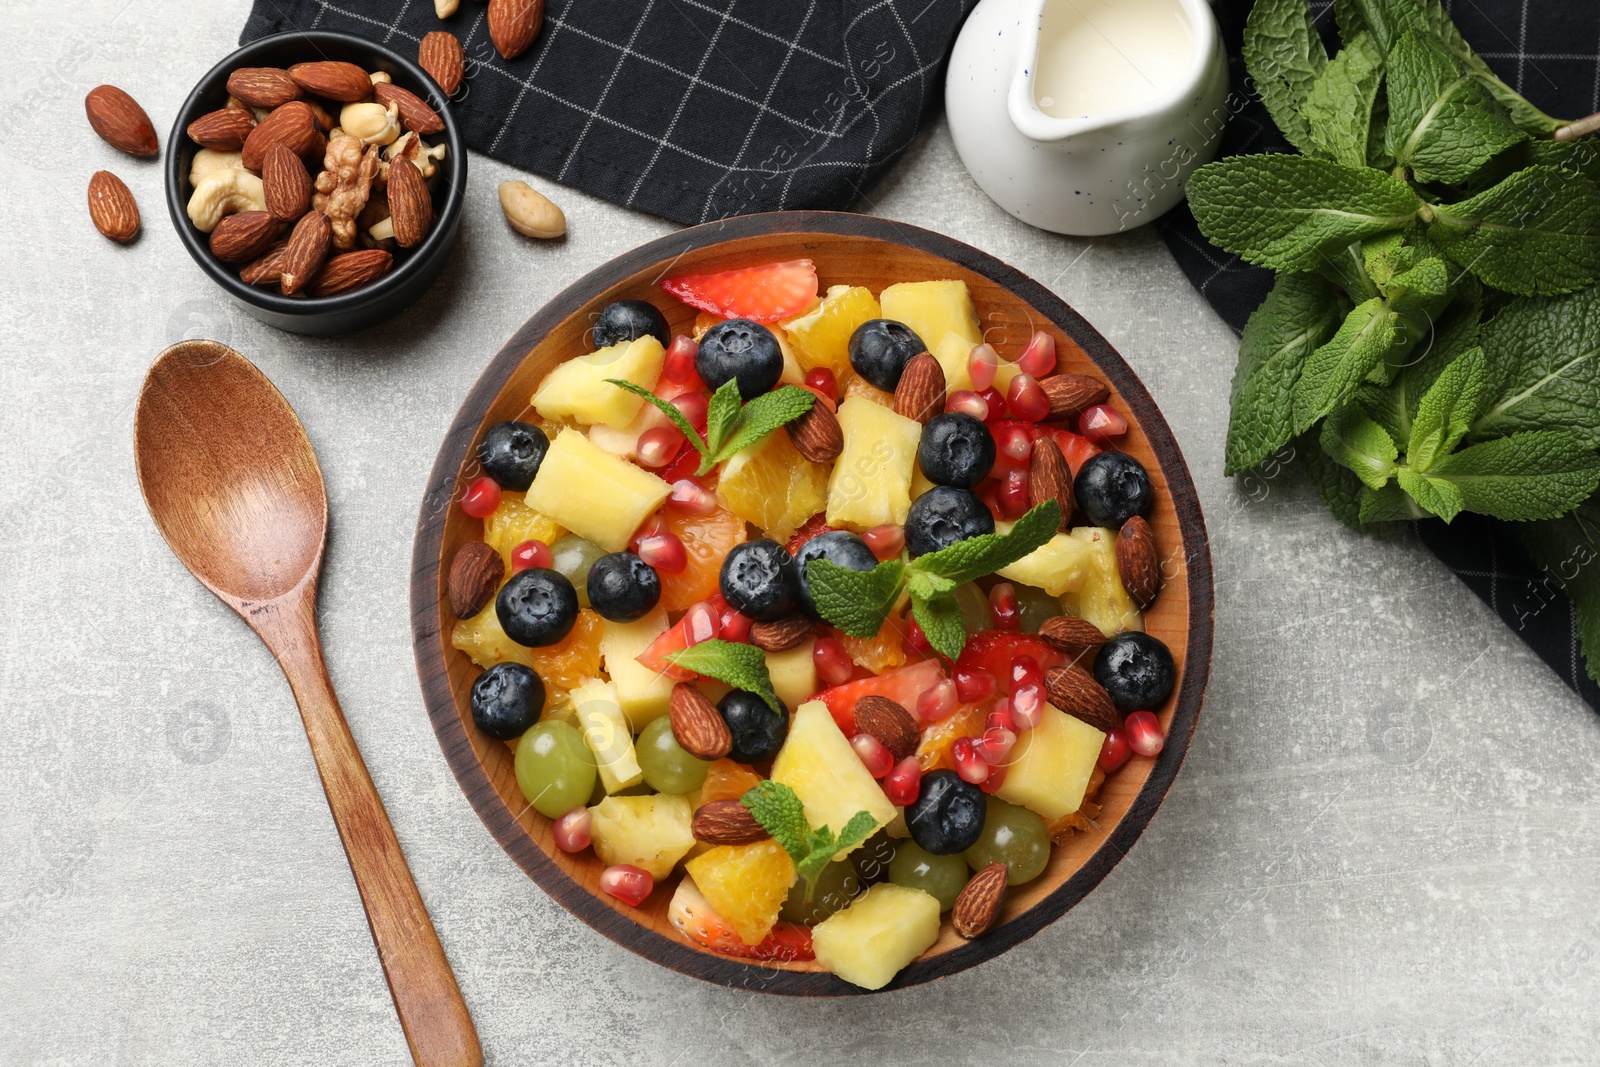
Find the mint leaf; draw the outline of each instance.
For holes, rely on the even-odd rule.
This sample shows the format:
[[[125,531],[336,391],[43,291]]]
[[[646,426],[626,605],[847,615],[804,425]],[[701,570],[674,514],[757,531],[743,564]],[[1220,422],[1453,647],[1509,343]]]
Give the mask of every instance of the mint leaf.
[[[1391,481],[1380,489],[1363,488],[1359,505],[1359,520],[1363,526],[1371,527],[1386,523],[1417,520],[1428,517],[1428,512],[1421,508],[1401,486],[1398,481]]]
[[[1006,532],[980,535],[966,539],[912,561],[909,568],[935,574],[953,583],[950,588],[992,573],[1020,560],[1051,540],[1059,528],[1061,520],[1060,508],[1054,500],[1047,500],[1033,507]]]
[[[1600,458],[1574,434],[1556,431],[1530,431],[1468,447],[1441,460],[1428,473],[1429,480],[1443,480],[1456,488],[1464,509],[1508,520],[1519,521],[1554,518],[1577,506],[1600,485]]]
[[[1321,151],[1339,163],[1359,167],[1372,165],[1375,153],[1382,155],[1383,140],[1373,137],[1374,114],[1385,72],[1384,52],[1370,33],[1362,32],[1351,38],[1315,80],[1305,100],[1303,114],[1311,139]]]
[[[1396,472],[1396,460],[1399,454],[1396,444],[1386,431],[1363,412],[1358,405],[1350,404],[1336,410],[1324,422],[1320,440],[1321,449],[1343,466],[1351,470],[1367,487],[1375,490],[1383,487]]]
[[[1410,355],[1407,363],[1389,386],[1367,384],[1360,387],[1356,395],[1364,410],[1398,441],[1409,441],[1414,418],[1421,400],[1443,369],[1478,342],[1478,325],[1481,312],[1481,292],[1471,275],[1461,275],[1456,286],[1457,294],[1447,310],[1435,324],[1426,344]]]
[[[1453,184],[1461,182],[1500,152],[1527,138],[1479,81],[1467,74],[1436,36],[1426,31],[1409,30],[1391,48],[1387,57],[1388,117],[1386,148],[1399,167],[1408,167],[1419,181]]]
[[[1399,315],[1381,298],[1373,298],[1353,309],[1332,338],[1315,350],[1307,360],[1295,390],[1293,413],[1296,432],[1303,432],[1345,400],[1376,368],[1403,352],[1408,335],[1401,327]]]
[[[808,413],[816,400],[816,395],[809,390],[793,386],[784,386],[776,390],[759,395],[743,405],[725,440],[713,449],[718,463],[753,445],[771,433]]]
[[[779,715],[786,713],[775,693],[762,651],[750,644],[711,639],[668,654],[665,659],[672,664],[724,682],[732,687],[757,694]]]
[[[810,830],[801,801],[791,787],[771,780],[763,780],[742,795],[740,801],[751,813],[756,820],[791,857],[798,864],[804,860],[810,852],[809,843]]]
[[[1599,288],[1560,298],[1521,298],[1503,309],[1482,328],[1482,344],[1494,384],[1485,408],[1471,425],[1474,438],[1501,436],[1527,430],[1567,429],[1591,448],[1600,447],[1600,292]]]
[[[1600,189],[1580,175],[1547,166],[1525,168],[1482,193],[1456,204],[1435,206],[1427,234],[1452,259],[1492,287],[1523,296],[1563,294],[1588,287],[1600,277]]]
[[[1488,385],[1489,375],[1482,350],[1475,347],[1446,367],[1420,401],[1407,446],[1407,463],[1414,471],[1425,472],[1439,459],[1450,454],[1466,433],[1480,409]]]
[[[1321,448],[1319,442],[1309,434],[1296,439],[1295,452],[1302,469],[1324,503],[1341,522],[1355,530],[1364,530],[1359,513],[1362,493],[1368,491],[1352,471],[1336,462]]]
[[[1309,271],[1316,267],[1326,251],[1375,234],[1411,224],[1422,203],[1408,185],[1382,172],[1301,156],[1275,154],[1232,157],[1206,166],[1192,174],[1188,186],[1189,202],[1203,233],[1212,241],[1252,263],[1286,271]]]
[[[741,406],[739,389],[736,379],[730,379],[714,392],[708,405],[707,422],[707,453],[711,458],[721,454],[723,447],[737,420]],[[709,464],[703,464],[702,474],[709,469]]]
[[[1397,476],[1398,485],[1422,508],[1448,523],[1461,511],[1465,509],[1465,501],[1458,487],[1449,481],[1432,478],[1407,469],[1401,469]]]
[[[630,381],[621,379],[605,379],[606,382],[642,397],[664,413],[684,435],[688,442],[705,458],[709,453],[707,446],[698,433],[676,406],[646,389]]]
[[[912,615],[934,649],[949,659],[954,660],[960,656],[966,644],[967,636],[960,607],[953,594],[947,593],[931,598],[914,597],[912,603]]]
[[[1597,535],[1600,531],[1600,509],[1592,498],[1562,518],[1518,525],[1517,531],[1524,545],[1546,576],[1544,587],[1560,589],[1570,601],[1589,677],[1600,682],[1600,550],[1597,546]],[[1527,606],[1527,614],[1533,614],[1553,604],[1551,598],[1541,595]],[[1519,618],[1519,629],[1527,621]]]
[[[898,559],[883,560],[873,571],[861,572],[847,569],[824,559],[813,559],[807,565],[806,571],[809,591],[822,619],[851,636],[868,638],[875,637],[900,595],[906,563]]]
[[[829,828],[825,826],[811,832],[807,840],[808,853],[795,863],[797,873],[806,883],[804,898],[809,903],[814,893],[817,876],[839,851],[835,837]]]
[[[1256,91],[1287,141],[1304,152],[1314,152],[1318,146],[1304,113],[1307,99],[1317,78],[1328,64],[1328,57],[1304,0],[1257,0],[1247,17],[1242,46],[1242,54]]]
[[[1248,320],[1241,339],[1238,363],[1233,380],[1230,416],[1225,456],[1225,473],[1230,476],[1261,464],[1293,436],[1293,393],[1308,355],[1331,337],[1345,314],[1345,306],[1330,282],[1315,274],[1280,274],[1270,294]]]
[[[869,811],[861,810],[851,817],[839,833],[837,843],[837,851],[842,852],[853,848],[868,838],[877,828],[877,820]]]

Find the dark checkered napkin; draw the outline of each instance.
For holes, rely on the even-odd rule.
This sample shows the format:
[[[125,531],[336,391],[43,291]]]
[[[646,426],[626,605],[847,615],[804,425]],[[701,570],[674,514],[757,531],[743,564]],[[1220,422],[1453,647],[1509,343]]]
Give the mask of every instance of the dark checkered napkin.
[[[1442,0],[1466,39],[1503,78],[1548,114],[1573,119],[1600,111],[1600,0]],[[1600,690],[1586,675],[1578,650],[1570,604],[1559,590],[1559,584],[1534,566],[1508,524],[1465,513],[1448,526],[1434,519],[1416,524],[1421,540],[1593,707],[1600,711]],[[1158,222],[1173,254],[1192,282],[1234,330],[1240,330],[1272,286],[1272,272],[1245,264],[1207,242],[1184,207]],[[1239,54],[1244,24],[1253,0],[1216,0],[1215,9],[1228,50],[1235,96],[1245,102],[1223,135],[1222,155],[1290,150],[1258,100],[1240,92],[1245,73]],[[1336,42],[1330,0],[1308,0],[1331,47]]]
[[[500,159],[629,207],[689,224],[765,210],[848,207],[856,203],[903,152],[942,86],[944,61],[970,0],[548,0],[543,30],[532,49],[510,62],[498,56],[488,38],[485,4],[466,2],[450,20],[438,19],[429,0],[257,0],[241,40],[294,29],[338,30],[363,35],[412,56],[423,34],[444,28],[464,44],[468,76],[454,103],[469,145]]]

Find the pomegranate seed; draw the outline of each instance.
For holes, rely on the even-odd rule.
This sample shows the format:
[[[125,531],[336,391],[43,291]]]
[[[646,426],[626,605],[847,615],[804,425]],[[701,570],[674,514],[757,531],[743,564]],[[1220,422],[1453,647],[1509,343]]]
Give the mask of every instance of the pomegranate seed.
[[[955,741],[950,750],[957,774],[964,780],[973,784],[982,784],[990,775],[990,765],[983,759],[973,738],[963,736]]]
[[[1159,722],[1152,712],[1140,710],[1128,714],[1124,722],[1124,729],[1129,747],[1137,754],[1147,757],[1154,757],[1160,754],[1164,746],[1165,737]]]
[[[591,840],[592,815],[586,806],[579,806],[566,813],[553,825],[553,833],[556,844],[563,852],[576,853],[590,846]]]
[[[1128,761],[1131,751],[1125,731],[1120,728],[1112,729],[1106,736],[1098,760],[1098,765],[1105,774],[1113,773]]]
[[[1007,582],[999,582],[991,589],[989,595],[989,605],[994,628],[998,630],[1017,631],[1020,627],[1020,613],[1015,587]]]
[[[491,477],[481,476],[469,483],[461,502],[461,508],[467,515],[477,518],[485,518],[497,509],[501,500],[501,488]]]
[[[1010,700],[1012,716],[1018,728],[1031,730],[1037,726],[1042,718],[1046,695],[1042,686],[1035,684],[1022,684],[1014,687]]]
[[[988,715],[985,724],[986,729],[1000,728],[1016,733],[1017,731],[1011,703],[1008,699],[1003,698],[998,701]]]
[[[710,491],[691,479],[685,478],[674,482],[667,502],[667,506],[678,512],[697,515],[709,515],[717,509],[718,503],[716,496]]]
[[[635,532],[630,540],[630,550],[637,552],[639,545],[646,540],[657,537],[665,536],[671,533],[665,514],[658,512],[652,514]]]
[[[969,667],[959,665],[954,669],[953,678],[957,698],[963,703],[979,703],[991,697],[996,691],[997,683],[993,674],[981,668]]]
[[[985,421],[996,419],[1005,418],[1007,414],[1005,398],[992,386],[979,392],[979,397],[986,403],[988,415]]]
[[[994,382],[999,364],[999,358],[994,348],[986,343],[975,346],[971,351],[968,361],[968,369],[974,390],[983,390],[989,388]]]
[[[662,467],[675,458],[679,451],[686,443],[686,439],[681,431],[675,426],[666,426],[648,430],[640,436],[637,449],[638,459],[641,465],[653,469]]]
[[[910,756],[895,765],[884,778],[883,787],[888,800],[897,807],[904,807],[914,802],[919,795],[922,772],[919,762],[915,756]]]
[[[1006,401],[1007,408],[1012,415],[1027,422],[1035,423],[1047,417],[1050,411],[1050,401],[1034,376],[1024,373],[1018,373],[1012,380],[1007,390]]]
[[[682,541],[676,535],[668,534],[646,538],[639,543],[637,553],[643,561],[649,564],[661,573],[676,574],[683,572],[687,565],[687,554]]]
[[[854,672],[854,663],[842,643],[832,638],[819,638],[813,645],[813,662],[820,680],[829,686],[838,685],[850,680]]]
[[[1008,420],[1005,424],[994,427],[993,432],[998,454],[1018,465],[1027,465],[1030,459],[1033,446],[1033,438],[1024,423]]]
[[[630,864],[617,864],[603,869],[598,883],[604,892],[632,906],[639,906],[654,890],[654,878],[649,872]]]
[[[670,483],[687,478],[697,477],[702,456],[697,450],[692,448],[681,449],[673,461],[656,473],[662,480]]]
[[[942,721],[955,711],[958,702],[955,683],[945,678],[931,688],[923,691],[918,697],[915,710],[918,717],[924,722],[931,723]]]
[[[866,531],[862,536],[863,540],[880,562],[899,556],[905,544],[905,535],[903,526],[892,524],[882,524]]]
[[[702,602],[691,606],[680,623],[683,627],[687,646],[695,645],[719,636],[720,630],[720,620],[710,604]]]
[[[815,368],[805,373],[803,384],[831,399],[837,397],[838,393],[837,381],[833,372],[827,368]]]
[[[1017,739],[1016,733],[1003,727],[996,726],[987,728],[981,738],[976,742],[975,747],[980,758],[991,766],[1002,766],[1007,762]]]
[[[665,355],[662,372],[663,377],[672,382],[683,384],[700,383],[696,365],[697,344],[690,335],[677,335],[673,339]]]
[[[950,412],[967,414],[982,421],[987,421],[989,417],[989,406],[986,400],[975,391],[967,390],[954,390],[947,397],[945,411]]]
[[[994,794],[1001,788],[1004,783],[1008,769],[1006,766],[989,767],[988,777],[982,782],[978,783],[982,792],[986,794]]]
[[[553,561],[552,554],[548,546],[541,540],[533,539],[521,543],[512,550],[512,573],[531,568],[550,568]]]
[[[682,392],[669,400],[693,427],[703,435],[705,431],[709,407],[709,402],[703,391]]]
[[[732,642],[748,643],[753,620],[739,612],[730,608],[723,613],[719,621],[719,639]]]
[[[1085,409],[1079,416],[1079,433],[1097,444],[1125,435],[1128,429],[1127,419],[1119,412],[1107,404],[1098,404]]]
[[[1019,518],[1029,510],[1030,500],[1028,477],[1027,471],[1013,470],[1007,473],[999,488],[996,499],[1003,517],[1012,520]]]
[[[981,482],[975,493],[997,521],[1005,520],[997,497],[1002,483],[993,478],[989,478]]]
[[[850,739],[851,746],[873,778],[880,779],[889,773],[894,764],[893,756],[878,739],[867,733],[859,733]]]
[[[902,644],[908,651],[927,656],[933,654],[933,649],[924,632],[915,619],[908,616],[906,620],[906,630],[902,638]]]
[[[1044,678],[1043,671],[1036,658],[1028,654],[1022,654],[1013,658],[1009,670],[1009,691],[1014,692],[1017,687],[1023,685],[1042,686]]]
[[[1053,336],[1041,330],[1035,332],[1017,362],[1020,370],[1036,379],[1044,377],[1052,373],[1057,365],[1056,345]]]

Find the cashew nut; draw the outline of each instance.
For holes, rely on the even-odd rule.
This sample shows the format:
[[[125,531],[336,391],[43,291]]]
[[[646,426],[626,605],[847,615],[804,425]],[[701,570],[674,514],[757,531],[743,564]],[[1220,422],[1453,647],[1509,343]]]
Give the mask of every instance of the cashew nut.
[[[259,177],[241,169],[228,169],[211,174],[197,183],[187,207],[187,213],[191,221],[201,233],[211,233],[225,216],[244,211],[265,211],[265,204],[262,181]]]
[[[387,72],[381,71],[369,72],[369,79],[374,86],[381,83],[392,83],[392,77]]]
[[[399,137],[401,129],[397,104],[391,103],[387,108],[375,102],[360,102],[345,105],[339,117],[339,127],[348,135],[359,138],[365,144],[389,145]]]
[[[192,185],[197,185],[210,175],[230,170],[244,170],[241,151],[228,152],[202,148],[197,151],[192,161],[189,179]]]
[[[499,187],[499,197],[504,214],[512,228],[527,236],[544,239],[560,237],[566,233],[566,221],[563,212],[557,205],[522,181],[503,182]]]
[[[393,240],[395,235],[392,218],[386,218],[369,228],[368,236],[375,241],[381,242]]]
[[[434,5],[437,17],[441,19],[447,19],[456,13],[459,7],[459,0],[434,0]]]
[[[417,166],[425,179],[431,179],[437,171],[435,163],[446,158],[448,146],[443,143],[431,147],[416,134],[408,131],[384,150],[385,159],[380,174],[381,180],[386,183],[388,179],[388,166],[397,159],[408,158]]]

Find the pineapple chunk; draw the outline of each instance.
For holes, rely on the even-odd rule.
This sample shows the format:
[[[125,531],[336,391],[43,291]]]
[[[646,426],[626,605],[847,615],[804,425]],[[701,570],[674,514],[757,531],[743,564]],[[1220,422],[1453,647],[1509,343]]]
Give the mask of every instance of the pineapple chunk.
[[[1072,530],[1070,536],[1088,547],[1090,564],[1082,581],[1062,595],[1063,608],[1068,613],[1091,621],[1109,637],[1126,630],[1142,630],[1142,616],[1123,586],[1115,552],[1116,531],[1102,528],[1079,527]]]
[[[792,649],[781,652],[766,652],[765,659],[769,674],[775,691],[781,701],[788,707],[797,707],[818,691],[818,680],[812,653],[814,640],[808,639]]]
[[[606,621],[600,645],[606,671],[615,687],[615,694],[623,712],[636,730],[641,730],[650,722],[668,712],[673,681],[639,663],[636,658],[669,626],[665,610],[658,609],[633,622]]]
[[[658,477],[598,447],[576,430],[563,429],[552,443],[526,496],[528,505],[569,530],[613,553],[625,549],[632,534],[666,500],[671,487]]]
[[[782,368],[779,381],[783,384],[803,385],[805,372],[798,360],[791,345],[785,336],[785,331],[772,325],[769,330],[778,343],[782,359]]]
[[[605,865],[632,864],[650,872],[658,881],[666,877],[696,842],[690,830],[692,811],[687,797],[655,794],[642,796],[609,796],[591,809],[592,848]]]
[[[857,327],[868,321],[882,317],[880,305],[867,288],[857,286],[837,285],[829,288],[820,304],[805,314],[782,324],[800,366],[806,370],[825,368],[832,371],[839,385],[844,386],[855,374],[848,355],[849,338]]]
[[[723,464],[717,487],[718,497],[724,507],[738,517],[760,528],[767,536],[779,541],[786,541],[799,526],[826,506],[830,467],[804,459],[786,433],[773,433],[754,445],[737,453]]]
[[[973,390],[973,384],[970,372],[969,358],[974,345],[958,332],[945,333],[941,340],[933,342],[932,353],[941,366],[946,380],[947,394],[960,390]]]
[[[965,282],[952,280],[898,283],[885,288],[879,296],[883,317],[907,324],[927,345],[941,347],[947,334],[956,333],[966,342],[967,351],[984,340],[975,309]]]
[[[868,811],[876,821],[875,830],[893,821],[897,812],[840,730],[826,704],[815,700],[801,704],[793,714],[787,739],[773,764],[771,778],[793,789],[804,807],[806,818],[814,829],[827,825],[837,834],[858,811]]]
[[[653,389],[661,373],[665,354],[659,340],[647,335],[630,342],[624,342],[572,359],[559,365],[546,376],[532,398],[532,405],[543,418],[550,420],[568,418],[585,425],[600,423],[622,431],[635,419],[645,401],[637,395],[607,383],[606,379],[623,379],[647,389]]]
[[[887,985],[898,972],[937,942],[940,926],[940,906],[937,899],[923,890],[883,882],[871,888],[842,911],[836,913],[813,928],[813,945],[817,962],[842,979],[871,991]]]
[[[910,495],[913,501],[934,487],[934,483],[923,474],[919,464],[914,467]]]
[[[1035,587],[1057,597],[1079,588],[1092,578],[1096,568],[1092,547],[1083,540],[1070,534],[1056,533],[1051,540],[1025,557],[999,570],[998,575],[1011,581]]]
[[[757,945],[764,939],[778,920],[780,911],[797,874],[791,856],[771,838],[750,844],[715,847],[689,860],[684,867],[714,911],[726,919],[746,945]]]
[[[911,501],[910,489],[922,427],[918,422],[859,397],[849,397],[839,406],[838,419],[843,433],[844,449],[835,464],[828,484],[827,521],[830,526],[866,529],[884,523],[904,524]]]
[[[493,600],[473,618],[456,622],[451,633],[451,643],[454,648],[464,652],[479,666],[486,669],[500,662],[514,662],[532,667],[531,650],[515,642],[506,635],[499,621],[494,601]]]
[[[1052,821],[1079,810],[1091,775],[1095,768],[1106,736],[1102,731],[1047,704],[1036,728],[1020,735],[1004,780],[995,795],[1006,801],[1023,806]]]
[[[643,782],[643,772],[637,760],[628,720],[619,702],[614,682],[595,680],[573,689],[571,696],[578,724],[594,756],[601,780],[608,794],[614,794]]]

